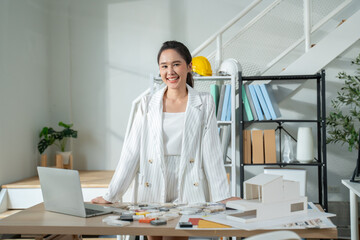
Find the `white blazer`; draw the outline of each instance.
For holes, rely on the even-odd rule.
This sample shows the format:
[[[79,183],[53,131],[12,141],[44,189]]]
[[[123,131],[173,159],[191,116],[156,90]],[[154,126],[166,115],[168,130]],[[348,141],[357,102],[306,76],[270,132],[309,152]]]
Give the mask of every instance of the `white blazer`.
[[[210,201],[214,202],[230,197],[229,188],[222,156],[215,113],[215,105],[212,96],[208,93],[200,93],[187,85],[188,93],[188,101],[185,114],[185,120],[179,169],[179,180],[177,188],[179,202],[184,203],[205,202]],[[167,185],[164,179],[165,174],[164,151],[162,127],[163,97],[166,86],[150,96],[146,96],[142,99],[129,134],[124,144],[119,162],[106,194],[102,197],[106,200],[112,202],[119,201],[138,172],[139,178],[137,189],[137,202],[165,202]]]

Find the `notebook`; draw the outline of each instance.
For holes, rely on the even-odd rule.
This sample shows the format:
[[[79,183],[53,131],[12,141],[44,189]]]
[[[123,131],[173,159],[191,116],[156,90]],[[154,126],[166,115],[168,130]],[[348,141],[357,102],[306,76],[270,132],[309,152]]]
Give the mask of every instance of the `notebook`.
[[[80,181],[79,173],[75,170],[71,170],[45,167],[37,167],[41,187],[45,209],[49,211],[82,217],[89,217],[111,213],[111,210],[108,210],[101,206],[97,205],[84,203]]]

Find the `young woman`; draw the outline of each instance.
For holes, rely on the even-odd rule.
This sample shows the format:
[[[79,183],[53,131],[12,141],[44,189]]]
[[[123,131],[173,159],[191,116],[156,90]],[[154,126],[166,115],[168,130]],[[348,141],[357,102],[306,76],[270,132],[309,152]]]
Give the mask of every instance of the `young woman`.
[[[215,106],[212,97],[209,93],[199,93],[193,89],[192,66],[192,57],[186,46],[176,41],[167,41],[162,45],[157,58],[161,77],[166,86],[152,95],[143,98],[134,120],[130,133],[124,144],[119,162],[106,194],[91,201],[95,203],[109,203],[119,201],[138,172],[139,178],[137,189],[137,202],[174,202],[179,203],[212,202],[220,201],[230,197],[229,187],[223,162],[219,139],[217,123],[215,116]]]

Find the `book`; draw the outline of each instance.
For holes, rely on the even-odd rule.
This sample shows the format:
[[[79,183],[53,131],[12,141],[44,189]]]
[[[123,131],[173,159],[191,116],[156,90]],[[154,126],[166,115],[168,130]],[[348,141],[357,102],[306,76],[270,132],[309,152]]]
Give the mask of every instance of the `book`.
[[[244,164],[251,164],[251,131],[249,130],[243,130],[243,154]]]
[[[276,119],[280,117],[281,115],[280,110],[278,105],[272,88],[270,84],[261,84],[260,87],[263,93],[265,100],[268,105],[270,105],[269,110],[272,117],[272,119]]]
[[[252,130],[252,160],[253,164],[264,164],[264,152],[263,131],[261,130]]]
[[[250,106],[249,102],[245,89],[244,85],[242,85],[242,98],[244,105],[244,111],[247,116],[247,120],[249,121],[253,121],[254,120],[252,112]]]
[[[271,116],[266,103],[262,93],[260,89],[260,86],[258,85],[254,85],[254,88],[262,109],[266,119],[269,120],[271,120]]]
[[[202,219],[203,220],[199,220],[198,224],[198,228],[232,228],[231,226],[222,224],[215,222],[209,221]]]
[[[229,85],[229,100],[227,102],[228,106],[227,107],[227,111],[225,121],[231,121],[231,113],[232,115],[231,106],[232,102],[231,93],[231,86],[229,83],[228,87]]]
[[[250,92],[249,88],[249,84],[247,83],[245,83],[244,86],[246,94],[248,98],[249,103],[252,113],[254,120],[255,121],[259,120],[258,119],[255,108]]]
[[[263,135],[264,133],[264,149],[265,163],[277,163],[276,154],[276,146],[275,133],[275,129],[267,129],[269,130],[264,130]]]
[[[264,120],[264,116],[261,108],[260,105],[259,101],[255,92],[254,85],[249,85],[249,88],[250,92],[255,108],[258,119],[259,121]]]
[[[231,98],[230,93],[231,91],[230,90],[231,86],[227,84],[225,89],[225,93],[223,103],[221,115],[221,119],[219,120],[224,121],[226,121],[227,117],[229,102]]]
[[[219,101],[217,115],[217,121],[221,121],[221,116],[223,107],[223,103],[225,94],[225,90],[226,86],[225,85],[221,85],[221,89],[219,99]]]
[[[215,114],[217,114],[218,107],[219,101],[219,86],[215,84],[211,84],[210,87],[210,92],[213,97],[215,104]]]

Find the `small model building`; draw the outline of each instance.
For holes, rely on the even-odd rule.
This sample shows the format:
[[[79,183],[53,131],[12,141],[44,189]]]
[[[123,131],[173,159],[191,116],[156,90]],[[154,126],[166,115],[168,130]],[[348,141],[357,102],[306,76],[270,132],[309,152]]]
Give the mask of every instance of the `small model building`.
[[[227,218],[233,220],[245,223],[288,216],[295,214],[306,213],[307,211],[307,197],[300,196],[300,183],[295,181],[284,180],[282,176],[262,173],[244,182],[244,200],[229,201],[225,205],[230,208],[241,210],[242,212],[227,215]]]

